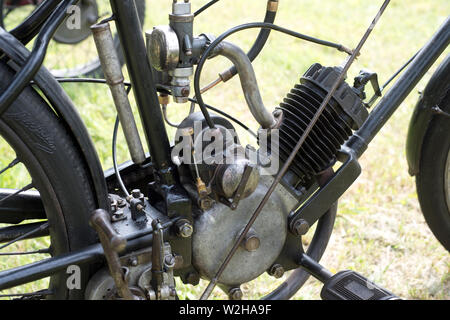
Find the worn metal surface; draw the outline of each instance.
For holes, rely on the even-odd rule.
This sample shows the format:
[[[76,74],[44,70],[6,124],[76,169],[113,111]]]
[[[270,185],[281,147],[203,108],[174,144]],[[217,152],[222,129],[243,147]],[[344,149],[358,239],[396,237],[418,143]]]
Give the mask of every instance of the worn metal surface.
[[[150,247],[126,255],[120,258],[120,263],[127,268],[127,281],[131,287],[131,291],[136,295],[142,298],[146,299],[150,298],[148,293],[151,289],[150,285],[152,277],[152,248]],[[90,280],[86,289],[85,296],[86,300],[108,300],[117,299],[115,285],[113,280],[109,273],[107,268],[103,268],[96,273]],[[166,285],[174,287],[175,285],[172,268],[168,268],[167,270],[163,275],[163,281]],[[164,249],[165,256],[170,256],[172,255],[170,246],[165,242]],[[176,298],[169,295],[168,299],[172,300]]]
[[[258,204],[264,196],[273,180],[271,176],[263,175],[254,193],[249,197],[240,201],[238,209],[234,211],[224,204],[218,203],[209,210],[204,212],[195,222],[195,231],[193,235],[193,264],[203,277],[212,278],[222,262],[224,256],[230,249]],[[242,247],[238,249],[226,270],[221,276],[220,283],[228,285],[236,285],[250,281],[269,269],[282,250],[287,235],[287,215],[296,204],[297,200],[279,184],[252,228],[260,240],[259,247],[253,251],[249,251]]]
[[[238,72],[241,84],[246,101],[252,114],[258,123],[265,129],[274,127],[277,122],[275,118],[265,107],[262,100],[258,86],[255,73],[250,60],[243,50],[237,46],[228,42],[222,42],[215,47],[212,54],[221,55],[232,61]]]
[[[128,97],[124,84],[124,79],[119,59],[115,49],[114,41],[112,35],[109,23],[92,25],[91,29],[97,49],[105,77],[110,89],[129,150],[133,162],[139,164],[144,162],[146,158]]]

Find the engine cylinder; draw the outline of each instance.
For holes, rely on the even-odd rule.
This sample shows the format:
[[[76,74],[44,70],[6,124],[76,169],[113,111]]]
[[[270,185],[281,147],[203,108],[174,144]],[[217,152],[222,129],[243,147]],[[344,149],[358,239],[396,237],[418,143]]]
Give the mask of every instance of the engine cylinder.
[[[361,100],[353,90],[346,82],[342,81],[332,98],[321,115],[296,156],[289,169],[293,173],[301,180],[307,180],[335,164],[337,154],[340,148],[352,133],[352,130],[357,130],[368,117],[368,112]],[[280,126],[278,155],[281,163],[285,162],[314,116],[341,72],[340,67],[324,67],[316,62],[301,78],[299,83],[287,95],[277,108],[283,110],[283,119]]]

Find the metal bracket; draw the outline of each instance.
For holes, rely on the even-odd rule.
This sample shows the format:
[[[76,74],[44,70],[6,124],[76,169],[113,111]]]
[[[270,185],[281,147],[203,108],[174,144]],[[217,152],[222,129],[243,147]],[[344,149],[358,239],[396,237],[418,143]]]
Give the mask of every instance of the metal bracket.
[[[311,227],[344,193],[353,183],[361,173],[361,168],[353,151],[344,146],[341,150],[339,156],[346,158],[345,162],[331,178],[315,193],[297,210],[291,213],[288,221],[290,230],[292,231],[295,224],[299,219],[305,220]]]

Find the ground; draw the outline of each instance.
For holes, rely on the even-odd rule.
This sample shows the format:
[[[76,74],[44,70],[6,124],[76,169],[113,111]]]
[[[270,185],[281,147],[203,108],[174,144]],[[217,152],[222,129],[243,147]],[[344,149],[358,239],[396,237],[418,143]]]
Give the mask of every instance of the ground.
[[[444,56],[449,53],[448,48],[445,53],[425,76],[374,140],[360,160],[363,172],[359,178],[340,200],[335,229],[321,263],[335,272],[345,269],[355,270],[405,299],[450,299],[450,255],[436,240],[424,221],[416,195],[414,177],[409,176],[405,155],[405,140],[409,119],[419,94]],[[381,83],[385,81],[423,45],[450,13],[450,4],[447,0],[392,1],[349,73],[349,83],[363,67],[377,72]],[[276,23],[297,31],[355,47],[383,1],[331,0],[281,0]],[[266,47],[254,64],[265,105],[271,108],[277,105],[311,64],[317,62],[328,66],[339,65],[345,57],[342,53],[298,40],[273,32]],[[65,88],[74,101],[92,136],[105,169],[111,166],[111,138],[115,112],[107,87],[66,84]],[[205,32],[217,35],[238,24],[262,20],[266,1],[244,1],[230,0],[220,2],[196,19],[195,28],[196,35]],[[246,106],[238,79],[234,79],[226,84],[222,84],[203,96],[206,102],[230,113],[255,129],[256,125]],[[171,1],[147,1],[147,16],[144,29],[150,29],[153,25],[166,24]],[[245,298],[257,298],[265,294],[278,283],[266,274],[257,280],[243,286]],[[218,73],[229,65],[226,61],[218,59],[207,63],[202,81],[203,85],[215,79]],[[318,299],[321,285],[311,278],[293,299]],[[247,51],[257,34],[256,29],[236,34],[229,39]],[[181,121],[188,112],[189,106],[172,104],[169,108],[169,117],[174,122]],[[201,288],[186,287],[180,291],[181,297],[193,299],[198,297],[206,283],[202,283]],[[119,159],[126,160],[128,156],[123,137],[119,137]],[[242,131],[241,138],[244,143],[255,143]],[[2,260],[2,268],[12,264],[11,260]],[[174,136],[174,128],[168,128],[170,138]],[[50,48],[50,58],[55,55],[56,49]],[[225,297],[217,290],[215,298]],[[194,1],[195,9],[201,5]]]

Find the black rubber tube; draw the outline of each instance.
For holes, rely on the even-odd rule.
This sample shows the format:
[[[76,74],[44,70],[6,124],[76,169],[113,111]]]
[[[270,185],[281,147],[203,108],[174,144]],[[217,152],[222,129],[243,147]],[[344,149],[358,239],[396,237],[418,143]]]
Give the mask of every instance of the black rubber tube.
[[[254,43],[249,51],[247,55],[252,63],[262,50],[266,43],[270,34],[271,29],[261,29]],[[232,78],[237,74],[237,70],[234,65],[227,70],[221,73],[220,74],[221,79],[225,82]],[[274,23],[276,15],[276,11],[271,11],[267,10],[264,20],[264,23]],[[277,0],[272,2],[279,2]]]

